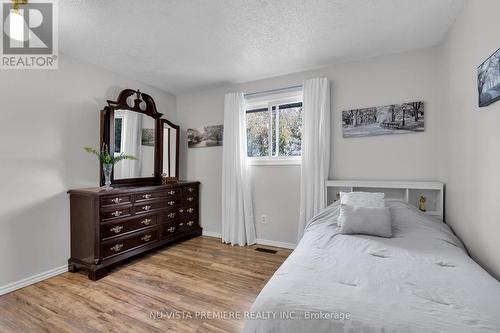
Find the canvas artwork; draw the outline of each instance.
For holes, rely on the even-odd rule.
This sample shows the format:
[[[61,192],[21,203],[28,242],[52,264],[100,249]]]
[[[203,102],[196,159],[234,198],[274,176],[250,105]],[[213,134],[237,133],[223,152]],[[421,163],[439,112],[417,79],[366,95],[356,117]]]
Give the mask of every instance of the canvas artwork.
[[[214,126],[206,126],[201,128],[189,129],[187,130],[188,138],[188,147],[191,148],[210,147],[223,145],[223,125],[216,125]]]
[[[154,146],[155,142],[155,130],[153,129],[147,129],[143,128],[142,131],[141,145],[146,146]]]
[[[500,48],[497,51],[481,64],[478,68],[478,79],[479,103],[479,107],[483,107],[488,105],[500,99]]]
[[[342,112],[343,136],[345,138],[383,135],[394,134],[401,134],[419,132],[424,131],[424,102],[414,102],[367,108],[348,110]]]

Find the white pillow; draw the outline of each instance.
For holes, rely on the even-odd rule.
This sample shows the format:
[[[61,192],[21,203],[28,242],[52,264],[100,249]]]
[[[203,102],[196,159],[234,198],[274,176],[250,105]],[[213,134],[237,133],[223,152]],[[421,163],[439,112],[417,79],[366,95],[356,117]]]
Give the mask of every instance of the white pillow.
[[[385,203],[384,199],[385,195],[384,193],[368,192],[340,192],[340,198],[341,204],[365,207],[368,208],[385,208]]]
[[[385,207],[381,208],[371,208],[341,204],[338,221],[339,221],[339,234],[363,234],[384,237],[392,237],[392,232],[391,217],[389,208]]]

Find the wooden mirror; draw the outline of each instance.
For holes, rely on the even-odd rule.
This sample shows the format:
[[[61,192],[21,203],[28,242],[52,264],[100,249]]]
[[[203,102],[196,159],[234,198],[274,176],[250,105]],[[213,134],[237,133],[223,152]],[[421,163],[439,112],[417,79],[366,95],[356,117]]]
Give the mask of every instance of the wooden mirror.
[[[160,134],[163,148],[162,169],[162,175],[168,177],[179,178],[179,150],[180,128],[178,125],[176,125],[165,119],[161,119]]]
[[[112,173],[111,182],[112,186],[153,185],[161,184],[161,177],[166,165],[170,177],[178,177],[178,137],[179,127],[162,118],[162,114],[157,111],[156,104],[151,96],[134,89],[125,89],[119,95],[116,101],[108,100],[108,104],[101,112],[101,146],[105,143],[111,153],[118,154],[122,153],[135,156],[137,160],[122,160],[115,165]],[[167,138],[164,134],[165,124],[176,131],[167,129]],[[104,176],[101,170],[101,185],[104,185]],[[175,142],[170,142],[172,134],[175,138]],[[168,157],[164,157],[164,152],[168,153]]]

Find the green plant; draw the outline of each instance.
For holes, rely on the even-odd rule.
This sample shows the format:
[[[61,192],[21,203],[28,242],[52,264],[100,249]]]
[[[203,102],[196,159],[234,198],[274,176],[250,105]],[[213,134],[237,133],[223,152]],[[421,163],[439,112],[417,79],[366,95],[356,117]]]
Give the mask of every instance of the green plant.
[[[89,153],[96,155],[100,161],[104,164],[115,164],[122,160],[137,160],[137,158],[131,155],[126,155],[125,153],[121,153],[117,155],[110,154],[108,148],[106,144],[103,144],[103,145],[100,152],[95,149],[91,147],[84,147],[84,150]]]

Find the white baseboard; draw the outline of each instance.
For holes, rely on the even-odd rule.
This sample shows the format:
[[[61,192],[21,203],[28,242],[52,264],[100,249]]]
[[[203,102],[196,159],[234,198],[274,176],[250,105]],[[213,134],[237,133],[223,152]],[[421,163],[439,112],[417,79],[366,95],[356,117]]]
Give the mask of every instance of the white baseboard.
[[[222,238],[222,237],[221,233],[208,231],[203,230],[202,235],[205,236],[218,238]]]
[[[257,239],[256,242],[257,244],[262,245],[270,246],[288,249],[295,249],[296,245],[296,244],[277,241],[262,239]],[[218,238],[222,238],[222,237],[221,233],[208,231],[203,230],[203,236],[213,237]]]
[[[32,276],[27,278],[22,279],[18,281],[10,283],[6,285],[0,287],[0,296],[11,292],[16,290],[52,277],[63,273],[68,271],[68,266],[64,265]]]
[[[263,245],[276,247],[295,250],[296,244],[283,242],[270,240],[262,239],[258,239],[256,240],[257,244]]]

